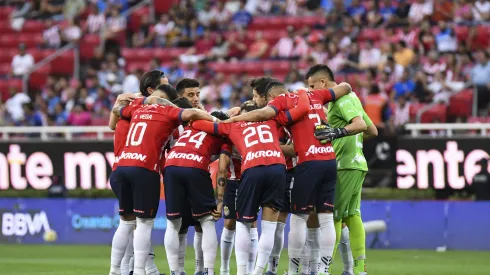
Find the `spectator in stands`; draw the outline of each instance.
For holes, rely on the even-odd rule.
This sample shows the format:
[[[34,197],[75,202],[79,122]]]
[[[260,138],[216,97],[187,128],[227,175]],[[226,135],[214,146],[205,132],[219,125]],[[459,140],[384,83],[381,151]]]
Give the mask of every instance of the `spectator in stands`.
[[[207,2],[202,10],[199,11],[198,16],[199,22],[205,27],[210,27],[212,21],[215,15],[214,11],[212,9],[211,3],[209,2]]]
[[[450,27],[447,23],[443,21],[439,21],[439,26],[440,30],[436,37],[437,49],[439,53],[449,53],[456,52],[458,47],[458,41],[455,32],[452,27]]]
[[[271,53],[271,57],[278,59],[287,59],[291,57],[291,54],[294,47],[294,29],[292,26],[288,26],[287,29],[287,36],[280,39],[273,48]]]
[[[216,5],[212,10],[213,17],[212,18],[210,24],[210,28],[214,30],[225,30],[228,28],[231,18],[231,13],[227,10],[225,8],[224,1],[218,1]]]
[[[62,31],[62,36],[63,40],[67,43],[72,43],[72,42],[76,43],[81,39],[82,33],[82,32],[79,26],[80,25],[80,21],[77,17],[73,19],[69,19],[69,23]]]
[[[430,27],[430,22],[426,21],[423,21],[421,25],[421,29],[419,33],[417,43],[417,47],[416,47],[420,53],[424,54],[429,52],[435,49],[436,43],[436,38],[433,32],[431,31]]]
[[[347,14],[354,19],[355,23],[358,25],[363,25],[364,20],[365,22],[365,17],[367,12],[366,8],[362,5],[360,0],[352,0],[350,5],[347,9]]]
[[[266,39],[264,39],[262,31],[257,31],[255,35],[255,41],[250,45],[244,58],[248,60],[255,60],[262,59],[266,54],[269,47],[269,45]]]
[[[44,47],[49,48],[59,48],[61,44],[60,29],[58,25],[54,25],[52,19],[48,19],[47,21],[46,19],[46,27],[44,31],[43,32],[43,37]]]
[[[151,32],[151,26],[149,20],[149,16],[144,14],[141,18],[140,25],[137,31],[133,33],[132,40],[132,45],[135,47],[149,47],[153,46],[153,41],[155,37],[155,32]]]
[[[187,26],[184,27],[181,31],[181,35],[178,40],[177,42],[177,46],[182,47],[188,47],[192,46],[197,39],[203,35],[205,29],[199,22],[196,18],[192,18]]]
[[[154,37],[155,45],[156,46],[166,46],[168,41],[168,37],[169,35],[172,31],[175,26],[175,22],[171,20],[168,14],[162,14],[159,21],[155,26],[153,31],[151,35]]]
[[[91,8],[91,12],[88,16],[85,27],[84,31],[89,33],[92,34],[99,33],[105,24],[106,19],[105,16],[104,12],[99,9],[97,5],[93,5]]]
[[[112,7],[110,11],[110,15],[108,19],[107,18],[106,27],[107,27],[105,35],[106,38],[110,38],[112,39],[116,37],[118,33],[126,29],[127,22],[125,17],[121,16],[120,17],[120,12],[118,8],[114,7]]]
[[[395,62],[394,57],[392,56],[388,56],[386,63],[383,68],[383,71],[390,74],[390,78],[394,81],[396,82],[397,81],[402,77],[404,71],[404,67],[401,65]]]
[[[162,71],[163,71],[168,78],[169,82],[174,85],[181,79],[184,78],[184,71],[180,66],[180,61],[178,57],[175,57],[170,65],[166,67],[164,67]]]
[[[409,23],[409,19],[410,9],[411,7],[408,1],[400,1],[397,8],[396,12],[396,16],[395,23],[388,25],[392,27],[395,26],[406,25]]]
[[[383,127],[383,113],[387,102],[386,97],[382,95],[379,86],[376,84],[372,84],[370,88],[369,94],[365,97],[363,101],[364,105],[364,109],[371,120],[376,127]]]
[[[6,109],[8,113],[14,122],[16,122],[21,121],[24,117],[24,111],[23,106],[25,103],[29,103],[31,102],[31,98],[27,95],[21,92],[19,92],[14,88],[12,87],[9,89],[10,97],[5,103]]]
[[[488,60],[488,54],[483,51],[478,51],[475,56],[478,63],[474,67],[471,72],[471,78],[472,84],[476,87],[477,93],[478,111],[488,113],[488,107],[490,100],[490,63]]]
[[[359,48],[357,43],[352,43],[347,49],[349,49],[349,54],[348,52],[347,57],[344,61],[344,65],[342,71],[346,73],[356,73],[360,72],[361,68],[360,63],[360,53]]]
[[[454,19],[453,13],[454,5],[455,0],[440,0],[434,2],[434,12],[432,17],[431,18],[432,22],[446,21],[450,21]]]
[[[428,62],[424,64],[423,70],[428,76],[428,80],[432,82],[432,78],[437,72],[441,72],[446,70],[446,63],[442,62],[439,61],[439,56],[437,52],[433,51],[429,53],[428,58],[429,56],[429,60]]]
[[[432,0],[415,0],[415,2],[411,4],[409,14],[409,22],[412,24],[417,24],[421,22],[421,21],[425,19],[429,19],[430,17],[433,13],[433,5],[434,5]]]
[[[455,86],[449,81],[448,81],[446,72],[437,72],[434,77],[433,81],[428,85],[428,89],[433,93],[433,103],[440,103],[449,104],[449,100],[452,94],[460,91],[462,87]]]
[[[142,75],[143,75],[143,70],[139,68],[137,69],[136,69],[131,73],[126,76],[123,82],[122,87],[122,92],[125,93],[135,93],[139,92],[139,80]],[[172,76],[173,75],[166,72],[168,76]]]
[[[117,76],[113,73],[111,72],[107,74],[107,79],[106,77],[107,83],[107,88],[111,93],[116,95],[123,92],[123,88],[121,84],[118,81]]]
[[[241,30],[236,34],[231,34],[228,36],[227,45],[227,57],[231,59],[242,59],[245,55],[247,53],[249,41],[247,40],[245,31]]]
[[[455,0],[454,13],[454,21],[459,24],[466,25],[471,25],[471,21],[473,20],[472,5],[470,1],[462,0],[457,0],[456,2]]]
[[[214,46],[211,49],[208,54],[208,58],[214,60],[224,61],[224,59],[228,56],[230,44],[227,40],[224,39],[223,35],[219,34],[216,37]],[[235,39],[235,35],[231,35],[233,36],[230,36],[230,41],[234,41]]]
[[[252,20],[252,15],[245,8],[245,1],[243,0],[240,3],[239,10],[235,13],[233,14],[232,21],[234,25],[237,29],[246,28],[248,27]]]
[[[394,124],[398,133],[402,133],[406,130],[404,130],[404,125],[410,121],[410,103],[408,102],[406,97],[402,96],[399,96],[395,105],[394,116]]]
[[[77,17],[86,7],[86,2],[88,1],[82,0],[68,0],[70,1],[65,1],[63,12],[65,19],[72,19]]]
[[[360,50],[359,59],[359,64],[360,68],[364,69],[371,68],[375,68],[380,61],[381,57],[381,53],[379,49],[374,47],[373,45],[373,41],[369,39],[366,43],[364,48]]]
[[[380,14],[383,20],[383,25],[386,26],[390,25],[395,23],[396,12],[397,10],[395,6],[393,5],[393,1],[391,0],[383,0],[383,3],[379,10],[379,14]]]
[[[304,79],[296,68],[294,68],[289,72],[285,78],[284,82],[287,86],[289,90],[293,91],[298,89],[300,88],[304,88],[305,86],[305,84],[303,80]]]
[[[390,95],[392,95],[392,99],[397,99],[400,97],[404,97],[408,99],[413,96],[413,90],[414,92],[415,85],[414,81],[410,79],[410,73],[406,69],[402,74],[402,76],[398,82],[396,82],[393,88],[394,92]]]
[[[476,0],[473,5],[472,11],[474,20],[478,22],[487,21],[490,19],[490,1],[486,0]]]
[[[394,54],[393,53],[393,57],[396,63],[404,67],[406,67],[411,64],[415,54],[413,50],[411,48],[407,47],[407,43],[404,41],[400,41],[395,46],[396,50]]]
[[[32,55],[28,53],[26,53],[26,46],[24,43],[20,43],[22,44],[19,44],[19,53],[14,56],[11,63],[11,67],[13,76],[17,77],[21,77],[25,74],[27,74],[34,65],[35,61]]]
[[[369,1],[368,4],[366,18],[367,27],[374,28],[379,26],[385,21],[379,10],[378,5],[376,5],[375,1]]]
[[[67,124],[73,126],[89,126],[91,123],[91,117],[90,112],[88,112],[85,105],[79,104],[75,104],[77,105],[74,105],[72,110],[69,115],[67,119]]]
[[[46,125],[46,121],[41,112],[35,110],[35,108],[33,104],[29,102],[30,103],[24,103],[22,106],[24,112],[24,116],[23,120],[17,122],[16,125],[19,126],[42,126]]]
[[[66,125],[68,117],[68,115],[66,111],[65,111],[61,102],[55,105],[54,112],[50,117],[51,123],[49,124],[53,124],[55,126],[61,126]]]
[[[35,15],[38,19],[42,19],[53,18],[54,20],[58,20],[62,19],[62,14],[64,5],[64,1],[56,0],[52,1],[48,0],[40,0],[39,3],[38,9],[35,9],[39,12]]]

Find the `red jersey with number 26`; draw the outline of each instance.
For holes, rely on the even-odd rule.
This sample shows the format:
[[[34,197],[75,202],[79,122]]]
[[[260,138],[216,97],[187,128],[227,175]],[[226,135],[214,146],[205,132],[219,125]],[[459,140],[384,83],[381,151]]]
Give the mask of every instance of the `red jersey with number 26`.
[[[114,153],[115,159],[112,171],[114,171],[117,167],[119,156],[123,150],[125,145],[127,136],[130,126],[130,118],[125,118],[121,117],[117,123],[114,133]],[[146,97],[141,97],[137,98],[126,107],[128,112],[130,108],[131,109],[135,109],[141,107]]]
[[[247,169],[252,167],[266,165],[281,164],[285,165],[284,155],[282,153],[279,143],[278,122],[274,120],[270,120],[263,122],[247,122],[225,123],[215,123],[214,130],[215,134],[227,137],[232,141],[242,158],[242,164],[241,169],[242,173]]]
[[[292,136],[298,164],[308,161],[321,160],[328,160],[335,159],[335,153],[331,143],[323,145],[314,136],[314,129],[316,125],[320,125],[322,120],[327,121],[322,106],[331,101],[335,101],[335,95],[332,89],[328,90],[315,90],[308,93],[310,101],[310,109],[307,115],[288,127]],[[276,110],[279,115],[277,118],[280,123],[286,126],[287,120],[285,117],[281,118],[285,112],[280,113],[296,106],[298,101],[298,95],[291,93],[279,96],[270,101],[268,105]]]
[[[171,166],[175,166],[197,168],[207,171],[209,171],[209,166],[211,162],[211,155],[218,155],[224,146],[225,142],[223,138],[209,134],[205,132],[197,130],[187,125],[175,144],[166,157],[165,167]]]
[[[183,109],[177,108],[172,106],[150,105],[145,105],[135,110],[125,109],[121,110],[122,117],[126,117],[131,116],[131,123],[124,149],[119,158],[119,166],[133,166],[145,168],[152,171],[159,172],[161,155],[164,146],[175,129],[180,125]]]

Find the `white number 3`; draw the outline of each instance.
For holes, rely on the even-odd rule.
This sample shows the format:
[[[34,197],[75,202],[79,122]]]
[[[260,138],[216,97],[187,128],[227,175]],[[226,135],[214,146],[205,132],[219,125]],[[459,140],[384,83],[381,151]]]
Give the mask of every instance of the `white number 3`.
[[[256,127],[250,127],[245,129],[242,134],[245,135],[245,139],[244,139],[246,147],[250,147],[255,145],[259,143],[259,141],[262,143],[269,143],[273,142],[273,137],[271,132],[270,131],[270,127],[266,125],[260,125]],[[253,140],[249,140],[256,135],[258,135],[258,139]]]

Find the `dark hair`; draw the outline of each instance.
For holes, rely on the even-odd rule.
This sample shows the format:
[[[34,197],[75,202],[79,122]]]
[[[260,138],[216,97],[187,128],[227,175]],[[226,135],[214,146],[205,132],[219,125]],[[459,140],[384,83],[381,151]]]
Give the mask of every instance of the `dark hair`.
[[[177,99],[178,97],[178,96],[177,92],[175,88],[168,84],[162,84],[157,87],[157,90],[159,90],[166,93],[166,94],[170,101],[173,101]]]
[[[34,111],[35,108],[33,103],[32,102],[28,102],[21,105],[26,108],[30,111]]]
[[[406,42],[402,40],[400,42],[399,40],[399,45],[404,48],[408,47],[407,46]]]
[[[185,98],[181,97],[183,98],[178,98],[172,101],[172,103],[176,105],[178,107],[184,109],[188,109],[193,108],[191,103]]]
[[[195,79],[188,78],[184,78],[178,82],[176,86],[176,90],[179,95],[183,95],[182,94],[186,88],[198,88],[200,85],[199,81],[198,81]]]
[[[250,81],[249,85],[254,89],[255,89],[260,96],[266,96],[267,89],[266,89],[269,83],[273,81],[278,81],[277,79],[270,77],[265,76],[263,77],[255,78]]]
[[[258,105],[253,101],[252,100],[248,100],[243,103],[240,108],[240,111],[244,111],[244,110],[248,112],[259,109]]]
[[[217,118],[222,121],[225,120],[229,119],[229,115],[224,112],[220,111],[212,111],[210,115]]]
[[[328,76],[330,81],[335,81],[333,71],[326,65],[322,64],[318,64],[309,68],[308,72],[306,73],[305,78],[307,79],[320,72],[324,72],[327,73]]]
[[[280,82],[280,81],[275,80],[270,82],[269,82],[266,88],[266,96],[270,91],[271,89],[275,87],[279,87],[283,88],[287,90],[287,88],[284,83]]]
[[[148,92],[148,88],[156,89],[159,84],[160,86],[160,81],[164,74],[162,71],[158,70],[152,70],[154,71],[147,72],[143,74],[140,80],[140,85],[139,87],[141,92],[143,96],[147,96],[146,97],[150,95]]]

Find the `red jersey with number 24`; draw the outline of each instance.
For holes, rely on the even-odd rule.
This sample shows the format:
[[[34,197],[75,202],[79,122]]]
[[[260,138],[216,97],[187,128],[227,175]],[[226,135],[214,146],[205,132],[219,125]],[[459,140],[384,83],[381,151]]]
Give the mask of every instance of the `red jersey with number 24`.
[[[130,126],[130,121],[131,117],[127,118],[121,117],[117,123],[114,133],[114,153],[115,159],[112,171],[114,171],[117,167],[119,157],[124,148],[126,141],[127,136]],[[146,97],[140,97],[131,102],[126,108],[130,108],[127,111],[141,107]]]
[[[209,171],[209,166],[211,162],[211,156],[219,154],[224,147],[225,141],[223,138],[209,134],[205,132],[197,130],[187,125],[177,141],[169,152],[166,157],[165,167],[171,166],[175,166],[197,168],[207,171]]]
[[[310,109],[307,115],[288,127],[292,136],[298,164],[308,161],[323,160],[328,160],[335,159],[335,153],[331,143],[323,145],[314,136],[314,130],[316,125],[320,125],[322,120],[327,121],[322,106],[331,101],[335,101],[335,95],[332,89],[327,90],[315,90],[308,93],[310,101]],[[286,117],[280,118],[285,113],[280,111],[286,111],[296,106],[298,101],[298,95],[292,93],[281,95],[275,98],[268,103],[269,106],[276,110],[279,115],[276,119],[284,125],[288,124]]]
[[[281,164],[285,165],[284,155],[282,153],[279,143],[278,122],[275,120],[270,120],[263,122],[247,122],[225,123],[214,123],[214,133],[227,137],[232,141],[242,158],[241,171],[242,173],[249,168],[259,166],[266,165]]]
[[[152,171],[159,172],[162,151],[170,136],[176,128],[180,125],[183,109],[171,106],[151,105],[145,105],[135,110],[125,108],[121,110],[121,116],[126,117],[131,116],[131,123],[124,149],[119,158],[119,166],[133,166],[145,168]]]

